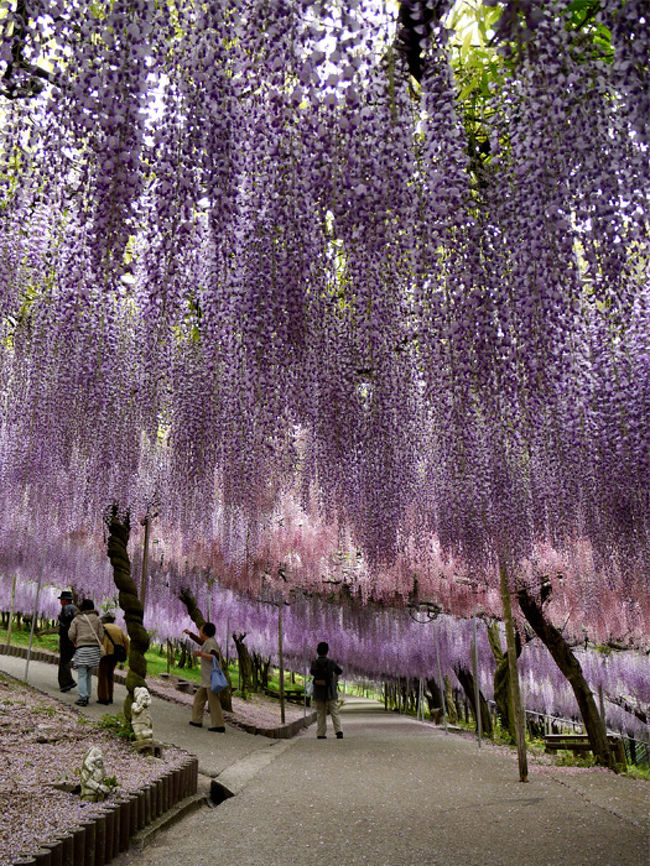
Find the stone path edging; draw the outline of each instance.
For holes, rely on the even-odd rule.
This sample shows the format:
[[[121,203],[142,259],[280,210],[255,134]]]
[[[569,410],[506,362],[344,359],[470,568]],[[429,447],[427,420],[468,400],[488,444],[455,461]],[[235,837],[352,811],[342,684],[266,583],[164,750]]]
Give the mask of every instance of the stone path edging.
[[[181,766],[164,772],[160,777],[138,791],[120,794],[115,799],[106,801],[104,813],[72,827],[47,843],[40,843],[37,849],[15,861],[11,866],[104,866],[119,854],[129,850],[132,844],[138,845],[149,828],[155,831],[181,817],[190,809],[205,802],[205,794],[198,794],[198,757],[188,753]],[[38,650],[30,654],[30,660],[59,664],[56,654]],[[27,648],[0,644],[0,653],[27,658]],[[38,693],[42,690],[32,686]]]

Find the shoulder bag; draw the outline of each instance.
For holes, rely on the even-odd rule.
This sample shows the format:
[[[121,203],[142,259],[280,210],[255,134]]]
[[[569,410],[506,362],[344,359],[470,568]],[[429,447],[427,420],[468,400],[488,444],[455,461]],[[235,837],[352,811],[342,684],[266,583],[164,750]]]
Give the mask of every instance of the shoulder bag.
[[[87,615],[83,613],[83,615],[87,622],[99,646],[100,650],[100,655],[103,656],[105,655],[105,649],[103,644],[98,637]]]
[[[105,629],[105,634],[113,645],[114,649],[112,654],[114,655],[117,663],[123,663],[127,660],[127,655],[125,647],[121,644],[116,644],[109,632],[108,629]]]
[[[228,682],[224,673],[217,661],[216,657],[212,656],[212,668],[210,674],[210,688],[211,692],[217,694],[228,687]]]

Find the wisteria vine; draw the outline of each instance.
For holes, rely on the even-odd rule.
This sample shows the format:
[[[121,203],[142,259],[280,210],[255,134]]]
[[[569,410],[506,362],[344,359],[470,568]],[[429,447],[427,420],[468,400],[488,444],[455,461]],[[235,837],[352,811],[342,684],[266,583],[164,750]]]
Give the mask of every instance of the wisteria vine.
[[[257,598],[267,585],[391,604],[431,598],[451,613],[499,615],[497,563],[507,561],[512,582],[552,589],[547,611],[572,634],[644,644],[650,633],[650,361],[648,203],[649,31],[642,2],[600,2],[583,22],[567,0],[504,2],[489,50],[498,73],[481,93],[482,116],[477,122],[459,88],[445,3],[405,3],[399,20],[379,2],[238,1],[228,4],[97,2],[87,14],[55,0],[15,0],[0,23],[0,319],[0,486],[3,568],[46,569],[57,538],[71,557],[69,584],[88,550],[101,550],[107,508],[151,516],[166,547],[170,590],[192,569]],[[87,583],[103,594],[106,565],[87,566]]]

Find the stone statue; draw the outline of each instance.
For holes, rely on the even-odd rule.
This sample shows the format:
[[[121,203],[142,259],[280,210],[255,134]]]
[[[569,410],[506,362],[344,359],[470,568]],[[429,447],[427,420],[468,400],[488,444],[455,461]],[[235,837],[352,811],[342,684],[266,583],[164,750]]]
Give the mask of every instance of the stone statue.
[[[151,714],[149,709],[151,702],[151,697],[147,687],[136,687],[134,690],[134,700],[131,707],[131,723],[135,736],[137,745],[151,744],[153,741],[153,728]]]
[[[92,746],[85,752],[81,770],[81,791],[80,796],[82,800],[89,802],[102,802],[110,792],[110,787],[104,784],[105,775],[103,758],[101,750],[97,746]]]

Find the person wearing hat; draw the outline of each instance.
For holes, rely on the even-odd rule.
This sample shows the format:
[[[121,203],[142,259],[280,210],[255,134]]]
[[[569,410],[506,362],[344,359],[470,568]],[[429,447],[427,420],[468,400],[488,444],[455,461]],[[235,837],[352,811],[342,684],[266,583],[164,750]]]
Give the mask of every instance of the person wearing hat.
[[[75,647],[68,634],[71,623],[77,611],[71,591],[63,590],[59,597],[61,608],[58,619],[59,625],[59,655],[58,678],[59,687],[61,692],[67,692],[74,688],[77,684],[73,678],[71,671],[71,664],[75,651]]]

